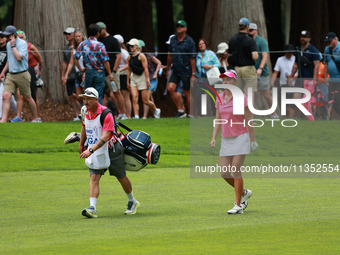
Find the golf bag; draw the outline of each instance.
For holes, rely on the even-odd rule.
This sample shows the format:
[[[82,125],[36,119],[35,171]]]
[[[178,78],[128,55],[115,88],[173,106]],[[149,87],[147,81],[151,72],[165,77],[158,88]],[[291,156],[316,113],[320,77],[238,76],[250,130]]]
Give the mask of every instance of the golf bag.
[[[143,131],[133,130],[129,128],[123,124],[115,120],[115,129],[121,132],[113,134],[118,138],[119,138],[124,148],[124,154],[125,170],[130,171],[138,171],[145,167],[146,165],[151,164],[157,164],[160,157],[161,148],[160,145],[151,142],[151,138],[149,134]],[[103,123],[106,115],[111,111],[108,109],[104,109],[103,113],[102,111],[100,122]],[[129,132],[124,134],[119,127],[123,128]]]

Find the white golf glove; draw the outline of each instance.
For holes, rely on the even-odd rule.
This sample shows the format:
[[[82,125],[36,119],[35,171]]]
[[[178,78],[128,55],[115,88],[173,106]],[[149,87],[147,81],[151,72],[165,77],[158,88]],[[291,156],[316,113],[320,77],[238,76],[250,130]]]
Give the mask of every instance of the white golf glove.
[[[251,151],[254,152],[256,152],[259,146],[256,141],[254,142],[250,142]]]

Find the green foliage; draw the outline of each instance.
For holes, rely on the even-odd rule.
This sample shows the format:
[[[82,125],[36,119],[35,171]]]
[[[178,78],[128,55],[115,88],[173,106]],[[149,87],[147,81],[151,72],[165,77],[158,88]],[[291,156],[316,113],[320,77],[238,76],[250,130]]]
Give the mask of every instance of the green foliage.
[[[174,24],[176,24],[178,20],[183,19],[185,19],[184,16],[183,4],[183,0],[174,0],[172,1],[173,7],[173,20]]]
[[[4,30],[6,26],[11,24],[13,19],[13,10],[14,6],[13,5],[14,1],[12,0],[4,0],[0,1],[0,23],[1,25],[0,30]]]

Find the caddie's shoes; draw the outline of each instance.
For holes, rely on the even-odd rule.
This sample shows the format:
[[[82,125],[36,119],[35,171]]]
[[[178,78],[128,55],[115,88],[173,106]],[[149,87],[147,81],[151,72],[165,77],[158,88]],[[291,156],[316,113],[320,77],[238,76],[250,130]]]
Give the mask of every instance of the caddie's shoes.
[[[72,132],[65,138],[64,143],[66,144],[73,143],[77,141],[80,141],[80,133],[74,132]]]
[[[83,209],[82,214],[84,216],[90,218],[95,218],[99,217],[97,215],[96,208],[95,210],[94,206],[91,206],[88,208]]]
[[[137,214],[136,213],[137,209],[140,205],[140,203],[136,200],[134,201],[129,201],[127,207],[127,209],[124,214],[127,215]]]

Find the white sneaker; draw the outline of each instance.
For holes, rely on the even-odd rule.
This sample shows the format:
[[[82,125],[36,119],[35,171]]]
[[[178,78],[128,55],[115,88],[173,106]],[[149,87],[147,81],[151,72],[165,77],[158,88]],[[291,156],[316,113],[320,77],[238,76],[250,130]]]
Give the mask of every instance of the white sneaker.
[[[158,108],[157,107],[154,113],[154,118],[159,119],[160,118],[161,110]]]
[[[243,208],[244,211],[247,208],[248,204],[248,200],[252,195],[252,191],[248,189],[245,189],[245,193],[242,195],[241,200],[241,205]]]
[[[82,120],[78,117],[80,116],[75,116],[77,117],[74,117],[73,121],[79,121]]]
[[[235,203],[234,207],[230,210],[229,209],[228,214],[242,214],[243,212],[243,208],[240,206],[239,206]]]
[[[241,205],[242,209],[245,210],[246,209],[248,205],[248,201],[247,200],[241,203]]]
[[[88,208],[83,209],[82,214],[84,216],[90,218],[95,218],[99,217],[97,215],[96,209],[92,206],[91,206]]]
[[[124,214],[127,215],[137,214],[136,213],[137,208],[141,205],[140,204],[136,199],[133,203],[133,201],[129,201],[128,204],[127,209]]]

